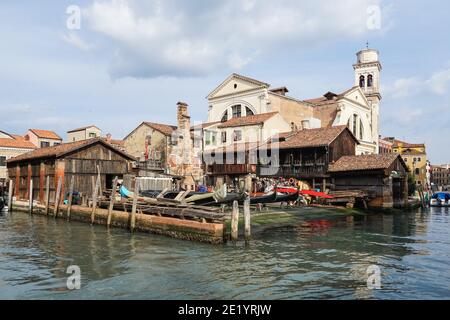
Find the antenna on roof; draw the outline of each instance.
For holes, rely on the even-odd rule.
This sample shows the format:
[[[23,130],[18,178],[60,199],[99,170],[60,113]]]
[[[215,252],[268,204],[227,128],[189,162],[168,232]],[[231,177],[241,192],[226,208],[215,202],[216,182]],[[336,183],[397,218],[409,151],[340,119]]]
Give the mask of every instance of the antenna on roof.
[[[367,40],[366,44],[366,48],[369,49],[369,42]]]

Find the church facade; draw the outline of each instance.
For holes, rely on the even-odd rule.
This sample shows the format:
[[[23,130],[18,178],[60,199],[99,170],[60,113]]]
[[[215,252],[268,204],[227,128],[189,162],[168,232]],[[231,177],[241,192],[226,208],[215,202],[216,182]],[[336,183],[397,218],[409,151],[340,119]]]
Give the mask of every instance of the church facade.
[[[258,117],[264,121],[256,124],[263,126],[266,133],[270,132],[272,136],[290,131],[347,125],[359,142],[355,154],[378,154],[379,125],[380,81],[381,65],[378,51],[371,49],[366,49],[357,53],[357,62],[353,65],[354,71],[354,86],[342,93],[327,92],[321,97],[313,99],[297,99],[286,95],[290,91],[285,87],[273,88],[268,83],[233,73],[208,95],[208,123],[211,124],[207,133],[205,149],[223,147],[237,141],[241,142],[264,142],[268,134],[253,134],[247,137],[239,133],[239,138],[225,139],[230,133],[229,126],[219,125],[233,121],[237,124],[250,122],[245,120],[238,121],[237,118],[246,118],[251,121]],[[266,114],[273,116],[261,117]]]

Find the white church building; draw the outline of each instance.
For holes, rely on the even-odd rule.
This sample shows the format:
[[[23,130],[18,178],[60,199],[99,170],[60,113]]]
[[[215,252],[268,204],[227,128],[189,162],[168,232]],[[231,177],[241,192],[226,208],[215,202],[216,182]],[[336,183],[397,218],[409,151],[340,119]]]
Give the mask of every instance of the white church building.
[[[371,49],[365,49],[357,53],[357,62],[353,65],[354,71],[354,86],[341,93],[327,92],[322,97],[303,100],[287,96],[288,91],[287,87],[272,88],[270,84],[237,74],[232,74],[207,96],[209,106],[208,113],[208,123],[204,125],[204,150],[226,147],[238,143],[259,143],[278,133],[304,129],[347,125],[359,142],[356,154],[373,154],[378,153],[380,88],[380,75],[382,68],[379,59],[379,51]]]

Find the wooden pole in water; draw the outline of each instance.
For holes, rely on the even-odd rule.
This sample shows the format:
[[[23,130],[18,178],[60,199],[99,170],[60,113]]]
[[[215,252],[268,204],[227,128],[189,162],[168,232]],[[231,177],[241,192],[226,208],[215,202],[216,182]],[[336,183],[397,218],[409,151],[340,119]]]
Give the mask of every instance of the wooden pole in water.
[[[11,178],[9,182],[8,199],[8,210],[11,215],[12,210],[12,206],[13,190],[13,185],[14,183],[12,179]]]
[[[57,217],[59,209],[60,200],[62,185],[62,177],[59,177],[58,181],[56,194],[55,197],[54,215],[55,219]]]
[[[136,179],[135,186],[133,201],[131,216],[130,227],[130,231],[133,232],[135,228],[136,216],[135,218],[136,213],[138,196],[139,190],[139,180]]]
[[[239,210],[239,206],[237,201],[234,201],[233,204],[232,212],[231,227],[231,240],[233,241],[237,241],[238,239],[238,230]]]
[[[113,183],[113,187],[110,198],[110,202],[109,207],[107,221],[107,228],[109,228],[111,223],[112,213],[114,206],[116,194],[116,190],[118,182],[118,178],[117,175],[114,179]]]
[[[50,191],[50,179],[48,175],[46,178],[46,186],[45,203],[45,215],[48,215],[49,209]]]
[[[251,236],[251,220],[250,203],[250,199],[247,195],[245,202],[244,200],[244,219],[245,237],[245,241],[248,242],[250,240]]]
[[[32,214],[33,210],[33,180],[31,177],[30,181],[29,190],[29,213]]]
[[[70,221],[71,210],[72,206],[74,186],[74,176],[72,175],[71,177],[69,191],[68,205],[67,210],[67,221]]]
[[[98,175],[97,180],[94,187],[93,192],[93,201],[91,217],[91,224],[94,224],[97,204],[98,193],[100,185],[100,175]]]

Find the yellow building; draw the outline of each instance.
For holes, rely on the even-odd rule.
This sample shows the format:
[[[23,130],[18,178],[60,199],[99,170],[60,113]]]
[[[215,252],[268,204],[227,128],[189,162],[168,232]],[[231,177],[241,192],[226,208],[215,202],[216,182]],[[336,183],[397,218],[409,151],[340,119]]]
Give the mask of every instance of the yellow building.
[[[426,170],[427,160],[426,149],[425,144],[415,144],[409,143],[391,138],[385,138],[385,140],[393,142],[392,152],[400,154],[403,158],[409,169],[414,175],[417,186],[418,185],[426,186],[427,183],[426,178]]]

